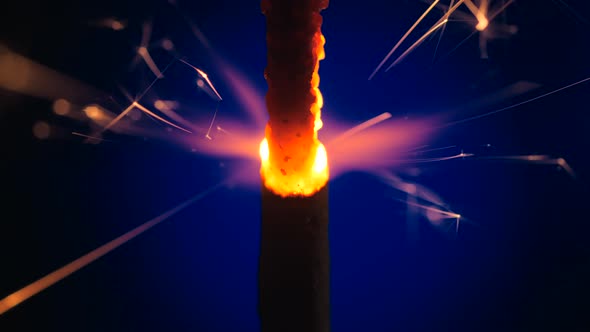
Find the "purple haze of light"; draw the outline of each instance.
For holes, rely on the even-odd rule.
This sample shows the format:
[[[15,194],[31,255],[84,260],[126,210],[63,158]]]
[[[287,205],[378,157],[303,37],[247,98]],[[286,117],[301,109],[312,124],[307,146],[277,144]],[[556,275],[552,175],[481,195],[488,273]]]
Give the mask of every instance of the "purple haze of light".
[[[389,119],[344,137],[341,135],[357,125],[330,118],[325,120],[325,126],[319,131],[320,139],[326,143],[331,178],[333,179],[349,171],[365,171],[369,172],[386,167],[395,167],[408,151],[431,139],[437,121],[433,118],[405,119],[394,115]],[[260,185],[258,173],[260,163],[259,146],[264,134],[264,127],[267,121],[266,108],[263,95],[248,79],[225,62],[220,69],[228,87],[245,112],[246,118],[239,119],[235,118],[229,119],[220,115],[213,128],[210,140],[192,135],[179,137],[183,145],[198,153],[213,157],[240,160],[238,169],[252,169],[252,173],[242,172],[243,185]]]

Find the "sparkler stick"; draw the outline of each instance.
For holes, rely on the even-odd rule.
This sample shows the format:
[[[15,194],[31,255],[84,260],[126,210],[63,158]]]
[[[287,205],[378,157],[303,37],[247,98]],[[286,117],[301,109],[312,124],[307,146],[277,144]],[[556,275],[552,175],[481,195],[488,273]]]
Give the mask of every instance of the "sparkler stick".
[[[261,176],[264,183],[262,191],[262,226],[259,274],[259,310],[263,332],[289,331],[306,332],[329,331],[329,256],[328,233],[328,170],[326,150],[317,137],[317,132],[322,126],[320,111],[323,101],[319,88],[318,61],[324,58],[324,38],[320,30],[322,19],[319,12],[328,6],[328,0],[262,0],[262,10],[266,17],[267,27],[267,67],[264,73],[268,84],[266,99],[269,119],[260,149],[262,162]]]

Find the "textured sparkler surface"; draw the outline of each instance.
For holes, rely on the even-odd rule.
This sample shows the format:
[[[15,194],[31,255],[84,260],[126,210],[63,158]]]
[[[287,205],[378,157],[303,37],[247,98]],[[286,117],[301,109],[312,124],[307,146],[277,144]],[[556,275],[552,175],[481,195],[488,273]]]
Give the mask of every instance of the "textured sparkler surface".
[[[328,0],[309,0],[298,2],[296,7],[291,1],[272,1],[264,0],[262,4],[262,10],[266,17],[267,33],[268,63],[264,74],[268,84],[266,101],[269,118],[265,131],[265,137],[260,145],[261,157],[261,174],[265,186],[280,196],[310,196],[322,188],[328,182],[329,174],[326,149],[318,139],[318,130],[322,129],[321,111],[323,100],[319,87],[319,62],[325,58],[324,44],[325,39],[321,32],[322,17],[319,12],[328,6]]]

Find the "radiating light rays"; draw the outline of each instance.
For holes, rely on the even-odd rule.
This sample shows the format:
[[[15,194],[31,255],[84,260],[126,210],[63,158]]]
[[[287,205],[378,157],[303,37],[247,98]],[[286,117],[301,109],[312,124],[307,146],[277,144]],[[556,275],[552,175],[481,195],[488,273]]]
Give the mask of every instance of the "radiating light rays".
[[[114,250],[150,229],[178,213],[192,204],[202,199],[214,191],[226,184],[222,182],[200,193],[158,216],[144,223],[130,231],[120,236],[97,248],[39,279],[0,300],[0,316],[11,309],[81,269]]]
[[[439,28],[443,26],[447,23],[450,16],[465,0],[460,0],[454,5],[452,5],[448,12],[444,14],[442,18],[438,21],[421,37],[409,48],[399,57],[395,60],[393,64],[389,66],[386,70],[387,71],[393,67],[394,65],[398,63],[406,56],[423,42],[429,36]],[[416,27],[426,16],[440,1],[436,0],[426,10],[396,44],[385,57],[369,77],[369,81],[374,77],[379,70],[387,61],[391,56]]]
[[[369,77],[370,81],[389,59],[392,55],[407,38],[416,27],[427,15],[435,7],[443,8],[444,14],[434,25],[399,56],[386,68],[386,72],[398,64],[413,51],[418,47],[430,36],[441,28],[443,29],[437,42],[433,56],[433,64],[436,57],[446,24],[455,12],[464,19],[461,20],[451,20],[459,22],[463,21],[472,22],[475,16],[476,23],[474,26],[475,30],[449,53],[448,52],[447,56],[478,32],[480,32],[480,52],[482,58],[487,58],[487,40],[494,35],[488,29],[491,22],[513,2],[513,0],[508,1],[490,15],[488,15],[489,8],[489,4],[488,0],[481,0],[478,7],[472,0],[460,0],[456,2],[452,0],[448,6],[444,5],[437,0],[432,2],[428,8],[402,37],[379,64]],[[456,10],[463,4],[468,8],[472,16],[470,16]]]
[[[441,0],[435,0],[419,18],[415,22],[410,28],[394,46],[390,51],[379,64],[369,77],[368,80],[371,80],[376,74],[379,70],[387,61],[403,42],[426,16],[437,4]]]
[[[215,59],[220,64],[218,70],[209,72],[214,77],[222,77],[221,87],[230,87],[223,97],[230,98],[226,93],[233,94],[254,123],[247,124],[241,119],[223,119],[223,112],[218,113],[219,101],[208,125],[196,130],[196,126],[175,112],[180,104],[170,100],[149,100],[144,103],[140,100],[157,81],[163,77],[167,67],[161,71],[147,50],[155,46],[170,50],[174,48],[172,41],[166,39],[149,44],[150,33],[145,26],[141,45],[138,49],[138,55],[156,76],[148,88],[137,99],[126,93],[130,104],[118,116],[103,109],[103,113],[85,112],[89,119],[104,126],[99,134],[107,130],[129,134],[133,133],[123,119],[135,111],[186,133],[199,132],[199,135],[180,135],[168,139],[174,142],[180,142],[194,152],[215,157],[240,159],[240,167],[252,169],[236,182],[259,188],[257,149],[260,135],[266,121],[264,98],[247,77],[220,59]],[[326,119],[325,134],[333,177],[354,170],[373,171],[382,167],[394,167],[400,165],[434,163],[457,159],[484,159],[514,161],[559,166],[575,177],[570,165],[562,158],[535,155],[529,156],[481,156],[463,152],[437,158],[405,159],[405,157],[443,151],[458,147],[454,145],[428,149],[426,144],[412,150],[407,149],[431,140],[435,129],[440,129],[438,121],[429,119],[410,121],[399,119],[386,120],[391,118],[391,113],[385,112],[356,126]],[[437,194],[416,183],[407,182],[400,179],[396,182],[388,178],[388,184],[405,193],[407,197],[403,202],[429,220],[433,225],[450,224],[458,233],[460,223],[465,220],[461,215],[452,211]],[[437,31],[441,31],[439,43],[451,14],[458,15],[468,15],[470,24],[474,22],[472,16],[467,12],[454,11],[463,3],[451,1],[441,20],[390,65],[387,69],[399,63],[425,40]],[[517,82],[516,84],[471,105],[465,104],[463,108],[480,108],[536,89],[540,85],[530,82]],[[479,25],[484,17],[488,21],[478,28],[482,50],[485,51],[485,41],[498,25],[488,25],[498,14],[514,1],[511,0],[487,17],[487,1],[481,0],[476,10],[484,12],[477,20]],[[412,26],[371,74],[369,81],[373,78],[432,9],[441,4],[436,0]],[[187,62],[181,61],[196,71],[200,79],[196,84],[214,100],[222,100],[221,96],[205,72]],[[65,95],[54,95],[52,99],[58,98],[53,107],[55,114],[62,116],[72,116],[77,110],[76,104]],[[563,88],[502,109],[447,124],[442,127],[478,119],[519,106],[578,84],[586,82],[588,78]],[[194,34],[207,49],[214,51],[202,31],[189,21]],[[99,137],[72,132],[73,135],[87,138],[92,141],[110,141]],[[153,103],[154,108],[166,116],[159,116],[148,108]]]

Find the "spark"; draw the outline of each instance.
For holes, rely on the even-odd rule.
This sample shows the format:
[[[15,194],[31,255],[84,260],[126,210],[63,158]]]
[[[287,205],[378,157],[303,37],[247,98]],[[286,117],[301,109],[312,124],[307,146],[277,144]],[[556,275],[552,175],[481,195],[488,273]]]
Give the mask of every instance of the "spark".
[[[392,116],[389,112],[385,112],[364,122],[346,131],[331,141],[330,144],[332,144],[335,142],[340,141],[356,134],[390,118]]]
[[[205,136],[207,139],[211,140],[212,138],[210,136],[210,132],[214,123],[218,110],[219,106],[219,101],[216,106],[214,114],[209,127]]]
[[[371,80],[379,70],[391,56],[403,42],[410,34],[416,27],[436,5],[440,0],[435,0],[410,28],[402,37],[379,64],[377,67],[369,77],[368,80]]]
[[[146,222],[126,233],[97,248],[54,271],[0,300],[0,315],[1,315],[30,298],[81,269],[148,230],[171,217],[197,201],[205,197],[226,183],[222,182],[187,200],[164,213]]]
[[[395,175],[390,172],[386,171],[382,171],[374,173],[380,180],[385,182],[390,187],[415,197],[418,199],[425,201],[432,205],[435,205],[441,208],[448,210],[448,207],[440,197],[435,193],[421,185],[414,183],[407,182]]]
[[[134,109],[136,102],[133,102],[122,112],[104,127],[102,129],[98,134],[100,135],[103,132],[108,130],[117,123],[132,110]]]
[[[427,38],[438,29],[448,22],[448,19],[444,19],[444,20],[434,26],[428,31],[409,48],[392,63],[386,70],[386,72],[390,70],[390,69],[401,61],[410,53],[416,48]]]
[[[576,175],[574,171],[564,158],[560,157],[558,158],[552,157],[548,155],[515,155],[511,156],[482,156],[477,159],[497,160],[512,161],[516,161],[527,162],[533,164],[549,165],[558,166],[562,169],[566,171],[571,177],[575,179]]]
[[[112,17],[108,18],[105,18],[97,21],[91,22],[89,22],[91,26],[95,26],[98,27],[111,29],[115,31],[119,31],[123,30],[127,26],[125,22]]]
[[[420,204],[419,203],[392,197],[392,199],[402,202],[407,203],[405,204],[420,208],[424,210],[438,213],[450,219],[457,219],[461,217],[461,215],[456,213],[451,212],[442,210],[431,206]]]
[[[438,50],[439,47],[441,42],[447,25],[444,25],[442,29],[437,42],[433,56],[432,63],[434,64]],[[451,0],[450,5],[450,7],[452,7],[454,2],[454,0]]]
[[[485,11],[488,10],[483,8],[483,2],[482,0],[482,5],[479,9],[471,0],[465,0],[465,4],[472,13],[476,18],[478,21],[476,28],[478,31],[482,31],[486,29],[489,23],[489,21],[485,16]]]
[[[590,81],[590,77],[588,77],[583,79],[565,86],[543,94],[512,105],[482,114],[451,122],[441,126],[441,128],[450,126],[478,119],[509,110],[529,103],[543,98],[554,94],[570,88],[586,82]]]
[[[208,76],[205,72],[182,59],[180,59],[181,62],[194,69],[207,83],[219,100],[221,102],[222,98],[213,85]]]
[[[149,115],[173,127],[186,132],[190,134],[192,134],[192,132],[169,121],[159,116],[143,106],[137,102],[134,102],[131,106],[137,107],[139,109]]]
[[[476,155],[474,154],[461,152],[461,153],[454,155],[445,157],[431,158],[418,159],[404,160],[398,162],[409,163],[428,163],[444,161],[452,160],[462,158],[462,159],[472,157]]]
[[[162,73],[157,66],[153,60],[149,52],[145,46],[140,46],[138,49],[138,53],[142,58],[145,62],[148,67],[153,73],[156,77],[160,79],[164,77]]]
[[[83,137],[91,140],[98,141],[114,142],[114,141],[98,137],[89,135],[87,135],[77,132],[71,132],[72,135],[77,136]]]
[[[424,150],[419,150],[412,153],[414,154],[422,154],[422,153],[438,151],[445,150],[457,147],[456,145],[450,145],[452,146],[448,146],[437,148],[428,149]]]
[[[232,136],[234,135],[230,133],[230,132],[218,125],[217,127],[216,125],[216,129],[221,132],[227,135]]]

